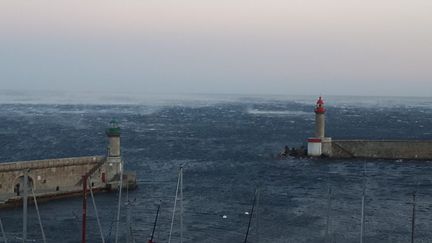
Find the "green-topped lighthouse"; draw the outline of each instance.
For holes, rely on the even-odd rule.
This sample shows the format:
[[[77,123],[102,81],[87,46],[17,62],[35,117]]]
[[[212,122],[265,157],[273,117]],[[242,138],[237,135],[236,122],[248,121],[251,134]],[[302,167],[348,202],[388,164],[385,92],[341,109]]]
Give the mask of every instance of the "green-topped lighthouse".
[[[91,185],[94,192],[99,191],[109,191],[124,188],[132,189],[136,187],[136,173],[132,171],[125,171],[121,153],[120,143],[121,129],[116,121],[112,120],[105,131],[108,141],[106,156],[94,156],[62,158],[29,161],[7,162],[0,163],[0,207],[16,206],[20,204],[22,197],[20,193],[26,183],[22,181],[23,175],[23,171],[27,171],[29,185],[31,184],[36,197],[48,200],[73,196],[82,196],[83,188],[83,176],[91,179]]]
[[[123,161],[121,157],[120,138],[121,130],[117,122],[113,119],[111,121],[109,126],[106,130],[106,134],[108,138],[107,156],[106,159],[107,162],[105,168],[108,178],[113,178],[113,180],[118,182],[120,177],[123,171]],[[111,184],[115,184],[113,181]]]
[[[106,133],[108,137],[109,142],[108,149],[108,157],[120,157],[120,135],[121,133],[120,128],[118,124],[115,120],[113,120],[110,122],[110,126],[107,130],[106,128]]]

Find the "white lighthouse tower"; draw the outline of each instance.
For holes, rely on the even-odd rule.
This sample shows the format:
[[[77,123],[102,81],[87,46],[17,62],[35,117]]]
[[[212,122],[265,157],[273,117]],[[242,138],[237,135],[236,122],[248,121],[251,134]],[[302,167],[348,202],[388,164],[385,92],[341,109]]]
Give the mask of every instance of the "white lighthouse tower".
[[[120,153],[120,128],[115,120],[110,121],[110,127],[106,130],[106,134],[108,138],[109,143],[108,148],[108,157],[111,158],[118,158],[121,156]]]
[[[114,119],[110,123],[110,127],[106,130],[106,134],[108,138],[108,149],[107,153],[106,175],[102,176],[110,180],[116,176],[120,176],[123,169],[123,162],[121,157],[120,142],[120,138],[121,132],[120,128],[118,124]]]
[[[314,112],[315,112],[315,135],[313,138],[309,138],[308,141],[308,155],[311,156],[321,156],[322,154],[322,143],[330,141],[331,139],[325,137],[325,114],[326,110],[324,106],[324,100],[320,96],[318,100],[317,100]]]
[[[314,111],[316,115],[315,118],[315,138],[324,138],[325,134],[325,113],[326,111],[324,106],[324,102],[321,95],[317,101],[316,106]]]

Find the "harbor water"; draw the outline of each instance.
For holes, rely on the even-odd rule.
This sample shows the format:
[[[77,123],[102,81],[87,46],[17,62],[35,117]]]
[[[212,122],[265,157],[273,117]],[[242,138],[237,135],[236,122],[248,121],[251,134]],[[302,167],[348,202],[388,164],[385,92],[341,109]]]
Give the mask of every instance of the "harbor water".
[[[169,233],[179,168],[183,165],[184,219],[183,242],[243,242],[247,227],[255,189],[259,191],[258,201],[253,215],[248,242],[360,242],[361,203],[362,191],[366,186],[365,213],[365,242],[409,242],[411,234],[412,195],[415,190],[417,194],[415,238],[417,242],[432,242],[432,161],[378,160],[334,160],[278,158],[277,154],[286,146],[301,147],[314,131],[314,103],[317,97],[295,97],[273,96],[260,97],[232,96],[205,96],[144,99],[107,98],[82,100],[26,100],[2,96],[0,107],[0,162],[95,155],[104,155],[106,151],[106,139],[104,131],[111,119],[117,119],[122,129],[121,147],[126,169],[136,171],[139,181],[137,190],[123,192],[123,202],[120,220],[120,242],[125,242],[129,231],[136,242],[147,242],[151,233],[157,206],[161,201],[161,211],[155,234],[155,242],[167,242]],[[324,97],[327,105],[326,135],[339,139],[432,139],[432,98]],[[81,242],[81,212],[82,202],[80,198],[69,198],[40,204],[39,209],[48,242]],[[95,196],[106,242],[114,242],[117,193],[102,193]],[[0,214],[9,242],[20,242],[22,226],[22,208],[1,209]],[[101,242],[93,208],[89,200],[88,211],[88,242]],[[29,205],[29,238],[42,242],[35,208]],[[180,214],[178,210],[175,218],[172,242],[180,242]],[[129,210],[131,231],[127,230],[127,216]],[[331,188],[330,210],[328,210],[328,192]],[[327,216],[330,220],[326,237]]]

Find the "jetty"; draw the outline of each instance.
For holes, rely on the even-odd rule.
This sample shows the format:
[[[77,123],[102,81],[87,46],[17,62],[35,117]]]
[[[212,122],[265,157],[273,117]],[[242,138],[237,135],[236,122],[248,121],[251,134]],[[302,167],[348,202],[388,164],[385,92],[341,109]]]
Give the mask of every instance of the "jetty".
[[[24,174],[28,173],[28,187],[32,189],[39,201],[44,201],[74,196],[81,196],[83,191],[83,176],[89,177],[93,191],[109,191],[118,189],[121,184],[123,188],[134,189],[136,186],[136,173],[132,171],[124,171],[124,162],[121,157],[120,140],[121,130],[116,121],[111,121],[110,126],[106,131],[108,142],[107,154],[104,156],[93,156],[65,158],[25,161],[8,162],[0,163],[0,208],[5,207],[18,206],[22,204],[22,197],[24,185]]]
[[[330,137],[325,137],[325,116],[326,110],[322,97],[319,97],[314,110],[315,114],[315,136],[308,139],[307,142],[307,155],[311,157],[322,157],[339,159],[354,158],[390,159],[423,160],[432,160],[432,140],[389,140],[384,138],[381,140],[365,140],[363,139],[335,140]]]

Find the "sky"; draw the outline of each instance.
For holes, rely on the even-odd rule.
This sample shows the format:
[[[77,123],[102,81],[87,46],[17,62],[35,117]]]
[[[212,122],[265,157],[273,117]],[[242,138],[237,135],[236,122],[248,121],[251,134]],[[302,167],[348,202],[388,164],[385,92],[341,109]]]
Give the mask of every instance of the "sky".
[[[86,91],[101,92],[164,93],[182,94],[193,93],[238,94],[337,95],[432,96],[432,1],[427,0],[177,0],[0,0],[0,90],[64,90],[76,92]]]

